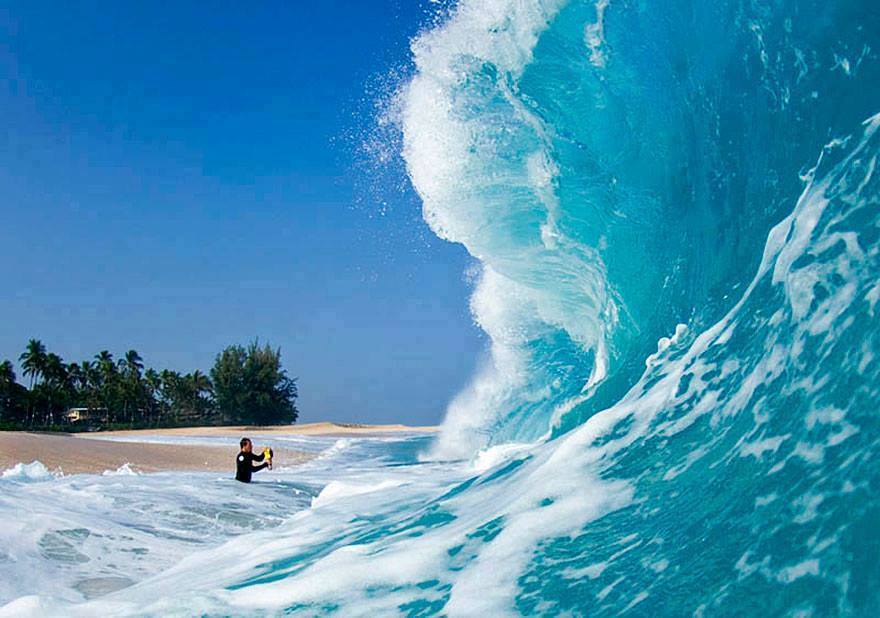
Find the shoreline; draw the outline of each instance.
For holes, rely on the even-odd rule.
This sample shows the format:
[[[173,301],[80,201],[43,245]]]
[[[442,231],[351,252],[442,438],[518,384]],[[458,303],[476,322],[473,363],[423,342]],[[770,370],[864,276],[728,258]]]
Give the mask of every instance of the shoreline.
[[[19,463],[27,464],[38,461],[51,471],[60,470],[64,475],[77,474],[100,474],[106,471],[115,471],[127,464],[133,472],[146,473],[170,471],[192,471],[215,472],[234,474],[235,456],[238,451],[238,444],[231,442],[229,446],[201,446],[197,447],[141,442],[122,442],[80,437],[76,434],[40,434],[21,432],[0,432],[0,470],[7,470]],[[313,459],[316,455],[282,447],[274,448],[276,465],[281,466],[299,465]]]
[[[127,464],[133,471],[144,473],[175,471],[234,472],[238,441],[243,435],[253,436],[256,449],[261,448],[260,437],[267,438],[276,435],[324,436],[331,437],[383,435],[417,432],[427,433],[437,431],[437,427],[410,427],[403,425],[361,425],[320,422],[300,425],[256,427],[240,426],[167,428],[78,433],[6,431],[0,432],[0,471],[7,470],[19,463],[28,464],[38,460],[51,471],[60,469],[65,475],[87,473],[100,474],[106,471],[114,471]],[[138,436],[175,436],[229,438],[229,445],[176,445],[136,440]],[[283,467],[299,465],[316,458],[318,455],[273,444],[275,466]],[[129,438],[125,440],[106,439],[119,437]]]
[[[254,426],[235,425],[225,426],[203,426],[86,432],[76,434],[77,436],[98,439],[102,436],[130,436],[145,435],[227,437],[239,437],[247,435],[292,435],[315,436],[379,435],[411,432],[432,433],[439,431],[439,426],[409,426],[401,424],[373,425],[369,424],[337,423],[327,421],[288,425]]]

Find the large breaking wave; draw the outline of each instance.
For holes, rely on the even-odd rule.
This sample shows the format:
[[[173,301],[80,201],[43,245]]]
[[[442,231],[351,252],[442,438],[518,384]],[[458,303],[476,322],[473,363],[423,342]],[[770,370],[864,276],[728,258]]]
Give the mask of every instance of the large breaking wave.
[[[683,322],[698,330],[711,324],[735,303],[755,272],[768,229],[789,213],[802,185],[800,177],[830,139],[851,134],[862,120],[877,112],[877,10],[871,3],[621,2],[463,2],[447,25],[420,37],[413,46],[418,72],[404,94],[405,155],[413,183],[424,201],[425,219],[440,236],[461,243],[483,264],[483,274],[472,302],[475,318],[492,338],[492,362],[452,408],[442,449],[456,454],[477,444],[539,438],[553,425],[572,427],[614,401],[637,379],[655,342]]]
[[[413,45],[416,72],[400,93],[404,156],[429,224],[439,236],[463,244],[483,268],[470,305],[491,340],[491,359],[452,404],[441,435],[421,459],[348,461],[324,498],[269,531],[245,535],[123,591],[86,604],[69,604],[42,596],[22,597],[7,610],[133,613],[420,615],[876,615],[880,610],[880,467],[880,328],[880,170],[880,8],[872,2],[698,2],[463,0],[442,25],[417,37]]]

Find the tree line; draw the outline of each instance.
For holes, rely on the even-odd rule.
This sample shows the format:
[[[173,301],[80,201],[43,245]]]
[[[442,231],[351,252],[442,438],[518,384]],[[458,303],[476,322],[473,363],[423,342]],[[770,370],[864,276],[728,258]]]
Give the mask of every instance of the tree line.
[[[31,339],[19,359],[24,384],[18,382],[13,362],[7,360],[0,363],[0,429],[23,429],[68,430],[76,428],[163,427],[193,425],[244,424],[255,425],[286,424],[295,422],[298,416],[296,379],[288,376],[281,362],[281,351],[255,341],[248,346],[232,345],[218,353],[213,367],[207,375],[198,370],[184,374],[166,369],[161,371],[145,367],[142,357],[134,349],[117,358],[104,349],[89,360],[67,363],[57,354],[48,351],[40,340]]]

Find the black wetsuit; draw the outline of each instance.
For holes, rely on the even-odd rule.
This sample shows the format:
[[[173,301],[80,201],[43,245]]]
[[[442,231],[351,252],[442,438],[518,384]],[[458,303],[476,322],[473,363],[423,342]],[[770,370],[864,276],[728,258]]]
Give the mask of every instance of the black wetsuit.
[[[236,472],[236,480],[247,483],[251,482],[252,473],[267,468],[269,463],[265,462],[258,466],[253,466],[253,461],[262,462],[264,459],[264,454],[255,455],[252,453],[248,453],[241,451],[236,458],[237,467]]]

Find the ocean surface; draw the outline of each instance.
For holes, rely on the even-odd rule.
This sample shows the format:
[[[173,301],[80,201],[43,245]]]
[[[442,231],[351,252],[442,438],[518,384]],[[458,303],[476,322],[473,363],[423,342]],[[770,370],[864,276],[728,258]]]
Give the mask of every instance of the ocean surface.
[[[36,463],[5,472],[0,485],[0,615],[62,615],[619,616],[879,616],[880,612],[880,68],[880,4],[874,1],[464,0],[412,42],[414,69],[387,104],[411,182],[422,199],[425,221],[438,236],[464,245],[480,266],[470,308],[492,347],[470,385],[452,401],[440,435],[302,441],[321,456],[302,468],[260,474],[252,487],[239,486],[223,475],[180,473],[56,477]]]

